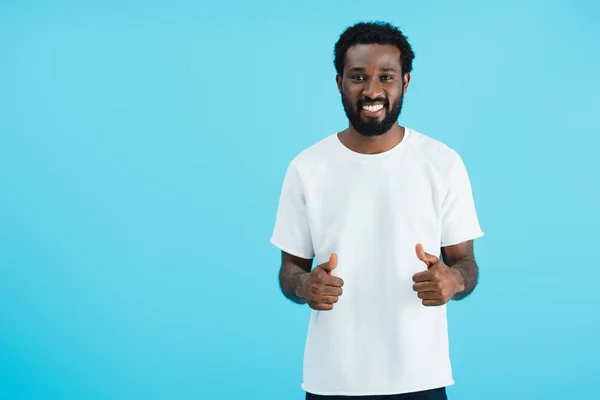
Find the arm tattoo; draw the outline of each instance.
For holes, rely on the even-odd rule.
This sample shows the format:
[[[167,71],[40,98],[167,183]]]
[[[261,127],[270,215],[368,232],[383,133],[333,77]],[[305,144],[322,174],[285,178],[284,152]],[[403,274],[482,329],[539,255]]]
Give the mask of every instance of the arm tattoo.
[[[477,284],[478,278],[478,267],[474,258],[465,256],[458,259],[453,263],[450,267],[457,269],[461,275],[463,279],[464,283],[464,290],[454,295],[453,300],[460,300],[468,296],[473,291]]]
[[[291,263],[287,262],[282,265],[279,275],[280,288],[285,297],[294,302],[300,304],[305,304],[306,302],[305,298],[297,296],[296,293],[297,288],[301,285],[300,277],[307,272],[298,266]]]

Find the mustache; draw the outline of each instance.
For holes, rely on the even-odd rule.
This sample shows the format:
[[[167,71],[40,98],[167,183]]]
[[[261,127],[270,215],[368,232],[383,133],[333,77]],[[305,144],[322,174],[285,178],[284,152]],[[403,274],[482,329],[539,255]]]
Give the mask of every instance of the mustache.
[[[379,97],[375,99],[371,99],[367,97],[360,99],[357,102],[358,107],[361,108],[366,105],[383,104],[385,108],[389,108],[389,101],[388,99],[383,97]]]

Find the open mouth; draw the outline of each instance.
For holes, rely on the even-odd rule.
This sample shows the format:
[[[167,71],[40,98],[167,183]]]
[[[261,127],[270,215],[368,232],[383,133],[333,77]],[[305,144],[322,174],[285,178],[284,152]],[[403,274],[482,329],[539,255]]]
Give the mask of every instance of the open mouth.
[[[384,104],[380,103],[376,103],[374,104],[363,104],[361,108],[361,109],[365,114],[370,115],[374,115],[380,113],[384,108]]]
[[[383,104],[377,104],[373,105],[363,105],[362,109],[371,112],[376,112],[382,109],[383,108]]]

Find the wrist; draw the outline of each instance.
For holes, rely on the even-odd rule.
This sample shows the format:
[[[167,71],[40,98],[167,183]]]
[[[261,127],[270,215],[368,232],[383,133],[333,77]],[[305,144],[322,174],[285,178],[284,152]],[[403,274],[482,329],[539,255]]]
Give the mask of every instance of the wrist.
[[[304,284],[306,280],[310,274],[305,272],[303,273],[299,273],[295,275],[295,281],[296,283],[295,288],[295,292],[296,296],[300,298],[304,298],[306,297],[304,291]]]
[[[450,268],[453,273],[455,277],[454,293],[456,294],[461,292],[465,290],[465,276],[464,272],[460,269],[458,268],[450,267]]]

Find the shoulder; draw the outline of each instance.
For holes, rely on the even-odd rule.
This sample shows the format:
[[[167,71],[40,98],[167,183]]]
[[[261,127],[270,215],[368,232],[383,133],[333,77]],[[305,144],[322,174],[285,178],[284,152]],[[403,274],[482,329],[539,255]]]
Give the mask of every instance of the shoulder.
[[[457,165],[462,163],[462,159],[457,151],[444,143],[427,135],[411,129],[411,143],[410,148],[412,155],[433,169],[442,176],[446,175]]]
[[[303,182],[309,181],[314,174],[322,168],[329,158],[333,151],[335,151],[337,138],[336,134],[332,134],[317,142],[296,155],[291,161],[288,168],[288,171],[292,171],[300,177]]]

